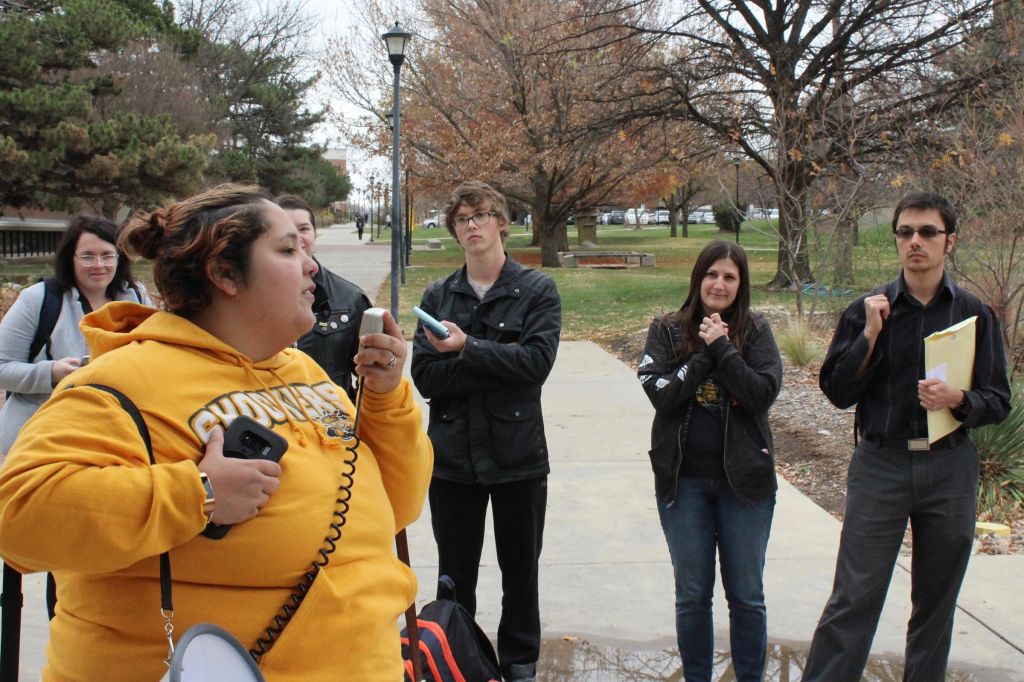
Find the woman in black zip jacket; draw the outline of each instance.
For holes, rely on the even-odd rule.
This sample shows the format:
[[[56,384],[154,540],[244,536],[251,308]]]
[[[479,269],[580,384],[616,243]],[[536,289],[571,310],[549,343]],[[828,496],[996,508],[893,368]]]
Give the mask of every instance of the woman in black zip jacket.
[[[782,361],[767,320],[749,310],[749,272],[745,253],[739,245],[715,240],[704,247],[692,271],[688,296],[678,311],[652,321],[637,376],[655,409],[650,455],[661,524],[667,540],[675,576],[677,637],[686,682],[711,680],[714,643],[712,608],[716,546],[720,557],[723,584],[730,611],[730,649],[738,682],[761,680],[765,665],[767,623],[763,589],[763,572],[777,489],[768,411],[781,389]]]

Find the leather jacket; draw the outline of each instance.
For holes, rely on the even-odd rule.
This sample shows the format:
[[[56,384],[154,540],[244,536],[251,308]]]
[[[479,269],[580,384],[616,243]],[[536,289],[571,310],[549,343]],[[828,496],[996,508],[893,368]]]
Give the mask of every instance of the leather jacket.
[[[316,287],[313,309],[316,319],[312,330],[298,339],[296,346],[309,355],[319,364],[335,383],[344,388],[353,400],[355,396],[353,376],[353,358],[358,348],[358,332],[363,311],[372,306],[368,297],[359,287],[321,266],[313,279]]]
[[[676,357],[675,352],[683,332],[669,317],[656,318],[651,324],[637,375],[655,410],[649,454],[655,478],[655,490],[658,497],[671,506],[676,500],[677,482],[687,439],[687,432],[696,391],[707,378],[714,378],[725,393],[724,465],[728,482],[737,496],[750,500],[764,499],[777,489],[772,439],[767,412],[781,389],[782,361],[769,325],[762,316],[752,313],[741,354],[724,336],[686,358]]]
[[[554,281],[539,271],[525,268],[508,257],[497,280],[481,301],[467,280],[465,267],[429,286],[419,306],[438,319],[456,323],[468,336],[462,352],[440,353],[427,341],[421,323],[416,326],[411,373],[418,390],[430,403],[428,433],[435,449],[434,477],[458,483],[490,485],[543,477],[550,472],[541,405],[541,388],[555,361],[561,328],[561,303]]]

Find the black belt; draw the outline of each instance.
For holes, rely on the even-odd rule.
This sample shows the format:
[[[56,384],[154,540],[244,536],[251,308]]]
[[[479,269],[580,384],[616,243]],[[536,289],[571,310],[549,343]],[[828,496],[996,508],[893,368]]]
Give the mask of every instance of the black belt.
[[[879,447],[912,451],[926,451],[948,449],[956,447],[964,443],[967,439],[967,434],[958,431],[950,434],[929,445],[927,437],[913,439],[884,437],[872,434],[861,434],[861,439]]]

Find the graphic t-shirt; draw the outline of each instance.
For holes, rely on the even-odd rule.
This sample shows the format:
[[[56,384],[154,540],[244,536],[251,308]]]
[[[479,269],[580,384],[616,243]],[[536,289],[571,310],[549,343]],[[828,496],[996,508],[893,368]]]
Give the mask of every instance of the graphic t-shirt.
[[[724,395],[719,385],[711,378],[701,384],[696,393],[689,423],[679,477],[725,479],[725,475],[723,454],[724,446]]]

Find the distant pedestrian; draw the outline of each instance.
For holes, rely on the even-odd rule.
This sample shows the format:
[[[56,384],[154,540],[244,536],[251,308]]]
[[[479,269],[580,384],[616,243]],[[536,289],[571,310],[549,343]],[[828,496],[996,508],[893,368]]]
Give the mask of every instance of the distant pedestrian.
[[[361,215],[357,215],[356,220],[356,225],[358,238],[361,242],[362,239],[365,225],[363,217]]]
[[[820,372],[820,387],[832,403],[843,410],[855,405],[859,439],[849,467],[846,506],[832,594],[814,632],[803,681],[852,682],[861,679],[909,518],[913,534],[911,617],[908,625],[903,679],[915,682],[939,682],[945,679],[956,601],[968,564],[975,532],[979,457],[966,429],[1002,421],[1010,410],[1010,394],[1000,328],[991,309],[951,280],[943,267],[957,240],[955,211],[949,201],[935,194],[917,193],[902,198],[894,212],[892,227],[902,269],[897,279],[853,302],[842,315]],[[939,378],[926,378],[923,338],[977,314],[972,389],[958,390]],[[948,409],[962,427],[929,444],[927,412]]]
[[[763,585],[764,562],[775,506],[776,479],[768,411],[781,389],[782,361],[767,319],[749,310],[749,273],[746,255],[740,245],[714,240],[702,250],[691,272],[689,294],[678,311],[652,321],[637,375],[655,410],[650,449],[658,511],[674,569],[677,638],[686,682],[710,682],[713,671],[714,633],[712,608],[716,548],[730,616],[730,645],[733,669],[738,682],[761,682],[766,664],[767,622]]]
[[[355,396],[354,358],[359,346],[358,332],[363,312],[372,306],[368,297],[359,287],[329,270],[313,258],[319,268],[312,278],[315,285],[313,308],[315,321],[312,329],[297,340],[296,346],[314,359],[336,384],[342,387],[354,402]],[[295,195],[281,195],[274,200],[291,218],[297,229],[302,248],[312,257],[317,236],[315,217],[311,208],[305,200]]]
[[[496,638],[502,678],[507,682],[534,682],[541,641],[538,578],[547,500],[547,479],[550,469],[541,405],[541,391],[555,360],[561,328],[561,303],[555,284],[547,275],[514,262],[503,249],[510,222],[505,197],[484,182],[468,182],[456,188],[446,209],[447,228],[465,253],[465,266],[428,287],[419,306],[443,322],[451,334],[443,340],[417,325],[411,373],[419,392],[430,401],[429,435],[434,446],[435,464],[429,494],[433,530],[438,549],[439,573],[454,578],[458,602],[475,615],[477,582],[488,503],[492,506],[496,551],[502,575],[502,610]]]

